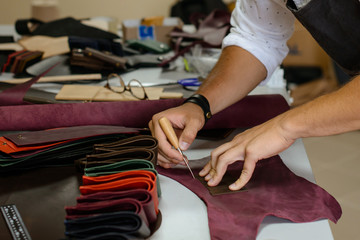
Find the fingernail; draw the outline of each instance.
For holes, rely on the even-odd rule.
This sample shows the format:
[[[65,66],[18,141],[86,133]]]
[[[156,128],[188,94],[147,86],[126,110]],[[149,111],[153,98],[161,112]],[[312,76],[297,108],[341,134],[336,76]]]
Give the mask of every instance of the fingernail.
[[[234,183],[228,186],[230,187],[228,188],[232,189],[236,188],[236,186]]]
[[[205,170],[203,169],[198,173],[201,175],[205,173]]]
[[[183,150],[187,150],[189,146],[189,143],[181,141],[180,144],[180,148]]]
[[[208,182],[208,184],[212,184],[214,181],[214,179],[212,177]]]

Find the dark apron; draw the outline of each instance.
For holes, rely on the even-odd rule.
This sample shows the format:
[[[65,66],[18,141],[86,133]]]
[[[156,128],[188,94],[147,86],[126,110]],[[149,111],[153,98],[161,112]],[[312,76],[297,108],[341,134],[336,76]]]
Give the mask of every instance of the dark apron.
[[[347,73],[352,76],[360,74],[360,0],[313,0],[304,7],[298,10],[292,0],[287,0],[287,7],[310,33],[314,38],[335,62]]]

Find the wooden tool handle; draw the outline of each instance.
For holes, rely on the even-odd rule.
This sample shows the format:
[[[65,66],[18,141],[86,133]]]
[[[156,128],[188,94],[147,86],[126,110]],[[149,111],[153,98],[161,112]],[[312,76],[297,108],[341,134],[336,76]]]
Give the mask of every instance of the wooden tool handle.
[[[161,127],[171,144],[177,149],[179,148],[179,142],[174,130],[171,123],[170,122],[166,117],[164,117],[159,120],[159,123]]]

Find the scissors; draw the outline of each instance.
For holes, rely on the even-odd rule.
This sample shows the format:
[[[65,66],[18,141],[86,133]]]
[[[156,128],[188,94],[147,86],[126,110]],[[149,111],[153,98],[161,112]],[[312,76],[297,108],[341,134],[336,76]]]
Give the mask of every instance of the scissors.
[[[199,78],[184,78],[186,79],[181,79],[177,81],[179,85],[180,83],[183,86],[200,86],[202,83]]]

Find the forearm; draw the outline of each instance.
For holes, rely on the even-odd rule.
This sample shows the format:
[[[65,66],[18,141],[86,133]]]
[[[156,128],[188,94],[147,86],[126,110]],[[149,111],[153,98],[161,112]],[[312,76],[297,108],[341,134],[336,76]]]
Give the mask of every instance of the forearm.
[[[233,46],[229,46],[224,49],[218,62],[197,92],[205,96],[208,100],[210,104],[212,115],[220,111],[243,98],[263,80],[265,79],[267,73],[263,64],[256,58],[253,55],[239,47]]]
[[[357,76],[349,83],[337,91],[330,94],[325,95],[292,110],[283,115],[282,127],[291,135],[289,137],[293,139],[305,137],[322,136],[337,134],[354,130],[360,129],[360,76]]]

